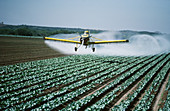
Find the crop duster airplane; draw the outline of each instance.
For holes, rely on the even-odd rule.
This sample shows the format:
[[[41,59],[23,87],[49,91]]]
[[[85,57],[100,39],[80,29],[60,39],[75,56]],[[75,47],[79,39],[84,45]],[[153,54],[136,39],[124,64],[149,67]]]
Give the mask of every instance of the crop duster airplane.
[[[95,51],[94,44],[100,44],[115,43],[120,43],[129,42],[129,40],[111,40],[107,41],[94,37],[91,36],[89,31],[84,31],[84,34],[76,37],[65,39],[61,39],[48,37],[44,37],[45,40],[49,40],[58,41],[64,42],[75,43],[76,45],[75,50],[76,52],[81,45],[82,45],[86,46],[87,49],[87,46],[91,47],[92,47],[92,51],[94,52]],[[79,41],[73,39],[76,39],[79,38]],[[94,39],[96,40],[98,41],[94,41]]]

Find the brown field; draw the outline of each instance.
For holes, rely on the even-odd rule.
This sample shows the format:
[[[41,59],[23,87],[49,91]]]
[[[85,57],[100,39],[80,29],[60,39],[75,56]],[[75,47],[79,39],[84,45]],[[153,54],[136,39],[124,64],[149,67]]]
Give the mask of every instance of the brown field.
[[[9,65],[19,63],[31,61],[45,59],[56,57],[65,56],[65,55],[60,53],[60,52],[55,51],[47,46],[46,45],[43,39],[35,38],[28,38],[6,37],[0,37],[0,66],[7,65]]]

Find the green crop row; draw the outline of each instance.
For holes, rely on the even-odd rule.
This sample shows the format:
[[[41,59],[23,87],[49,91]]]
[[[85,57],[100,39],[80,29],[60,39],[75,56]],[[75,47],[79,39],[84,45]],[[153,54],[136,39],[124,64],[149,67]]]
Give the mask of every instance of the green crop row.
[[[154,76],[156,72],[161,69],[160,73],[156,76],[150,88],[144,97],[148,99],[148,105],[156,97],[149,95],[153,88],[157,91],[169,67],[169,58],[168,54],[163,54],[161,55],[150,56],[142,57],[131,57],[109,56],[101,57],[103,56],[82,55],[78,55],[35,61],[0,67],[0,110],[53,110],[65,104],[66,105],[62,110],[79,110],[84,106],[87,108],[84,110],[99,110],[103,109],[113,101],[117,97],[116,93],[120,92],[125,90],[142,76],[145,75],[138,87],[127,99],[123,101],[118,105],[112,108],[112,110],[117,110],[124,109],[128,108],[128,106],[140,92],[150,80],[150,77]],[[98,100],[92,105],[92,101],[98,97],[102,98]],[[101,88],[102,84],[108,84],[102,88],[98,89],[98,84]],[[142,102],[140,102],[137,107],[136,108],[140,109],[138,106],[141,106]],[[141,101],[145,101],[144,100],[143,97]],[[119,87],[115,87],[119,84]],[[149,108],[147,105],[145,108]],[[165,62],[167,64],[164,66]],[[82,96],[84,94],[87,96]],[[162,69],[159,67],[163,67]],[[104,95],[103,97],[100,95]],[[87,105],[90,103],[91,105]],[[109,92],[106,94],[104,93]]]
[[[123,79],[128,76],[132,73],[134,72],[132,70],[137,70],[135,66],[134,69],[132,69],[129,71],[125,73],[124,73],[120,76],[117,78],[112,82],[104,88],[97,91],[93,94],[89,96],[88,96],[85,98],[74,102],[70,104],[65,108],[62,110],[77,110],[82,107],[82,106],[87,104],[88,103],[94,98],[96,97],[96,98],[100,95],[104,93],[105,93],[106,90],[112,87],[118,83]],[[111,72],[115,74],[118,73],[122,73],[124,71],[122,67],[122,70],[120,67],[120,70],[115,71],[117,72]],[[119,86],[118,88],[112,91],[113,93],[117,92],[120,88]],[[136,64],[137,63],[133,64],[133,63],[124,68],[126,69],[128,66],[128,68]],[[97,107],[99,107],[99,109],[104,106],[105,102],[104,104],[101,105],[103,106],[96,106]],[[90,110],[94,110],[96,109],[87,108]],[[153,58],[149,60],[152,61],[152,59],[155,59]],[[137,62],[141,62],[142,60],[141,61],[137,61]],[[95,107],[95,104],[94,106]]]
[[[127,109],[131,102],[135,101],[134,100],[137,96],[142,90],[144,88],[151,78],[162,64],[163,63],[164,63],[167,61],[165,60],[160,63],[155,66],[157,67],[155,67],[151,70],[149,71],[147,75],[146,75],[142,81],[141,80],[139,85],[138,83],[138,88],[132,92],[134,93],[130,95],[128,95],[128,99],[123,101],[118,105],[115,106],[112,110],[114,111],[119,110],[123,108],[124,110]],[[150,68],[152,66],[157,62],[158,62],[160,61],[156,61],[152,64],[149,64],[149,65],[137,73],[137,75],[142,75],[146,72],[142,71],[142,70],[146,70]]]
[[[20,100],[21,97],[25,99],[24,100],[28,99],[33,96],[39,93],[43,90],[47,89],[51,87],[53,87],[59,84],[58,79],[59,81],[61,77],[54,79],[55,84],[49,85],[52,81],[48,81],[43,83],[42,85],[40,84],[34,85],[34,86],[30,88],[24,89],[22,91],[20,90],[16,92],[7,93],[8,91],[17,90],[18,88],[22,88],[28,85],[35,84],[33,79],[32,78],[33,81],[26,81],[24,84],[22,82],[24,78],[21,78],[21,80],[20,84],[14,84],[13,86],[9,86],[5,84],[7,86],[3,88],[1,88],[2,93],[5,92],[5,94],[1,95],[1,99],[6,98],[8,98],[5,103],[5,101],[2,101],[4,105],[4,103],[8,106],[13,104],[13,102],[12,101],[15,103],[20,102],[15,100]],[[91,67],[89,68],[93,68],[92,65],[97,67],[101,67],[105,64],[109,64],[107,63],[102,64],[100,61],[102,60],[98,61],[100,62],[96,62],[92,63],[96,60],[96,58],[91,62],[90,63],[86,62],[81,66],[82,65],[78,65],[78,69],[75,69],[74,63],[72,68],[65,67],[67,68],[67,69],[56,71],[56,70],[49,73],[49,72],[44,69],[44,71],[42,71],[41,75],[44,74],[44,73],[49,75],[49,77],[46,75],[40,76],[43,78],[37,78],[39,79],[38,81],[35,79],[35,83],[36,82],[38,83],[38,82],[45,81],[51,77],[55,76],[59,76],[64,74],[68,74],[62,77],[64,78],[62,79],[66,79],[68,83],[69,82],[73,79],[72,78],[68,79],[67,80],[67,76],[77,75],[77,77],[82,78],[80,77],[82,76],[76,73],[77,70],[80,70],[86,67],[86,68]],[[90,69],[86,69],[78,72],[84,73],[82,75],[86,75],[88,73],[92,73],[88,70]],[[32,90],[36,88],[37,89],[38,87],[38,91],[34,91],[30,92]],[[12,100],[11,102],[8,102],[10,99],[9,97],[10,97],[14,98]],[[70,74],[72,73],[69,74],[69,71],[72,71],[74,70],[74,73]],[[38,76],[39,75],[33,75],[33,78],[36,76]],[[63,81],[61,81],[61,84],[65,82]],[[16,97],[15,95],[19,95],[19,97]],[[29,92],[25,94],[24,92]],[[14,79],[15,83],[18,83],[15,81]],[[44,87],[44,85],[46,86],[48,87]],[[71,70],[68,71],[68,69],[69,69]],[[27,76],[30,77],[32,76]],[[86,55],[85,57],[87,57]],[[18,79],[17,81],[19,81]],[[3,85],[2,83],[1,85]],[[14,95],[15,97],[13,97]],[[83,65],[83,68],[82,67]],[[57,75],[56,74],[57,72]]]
[[[158,91],[158,87],[159,87],[167,72],[169,68],[168,68],[170,64],[170,62],[167,64],[166,65],[156,77],[153,81],[149,89],[149,90],[146,91],[144,96],[140,101],[138,105],[136,106],[135,110],[140,110],[144,109],[149,110],[151,106],[151,102],[152,103],[155,96],[155,93],[152,93],[152,91],[157,92]],[[155,68],[160,68],[158,67],[157,67]]]

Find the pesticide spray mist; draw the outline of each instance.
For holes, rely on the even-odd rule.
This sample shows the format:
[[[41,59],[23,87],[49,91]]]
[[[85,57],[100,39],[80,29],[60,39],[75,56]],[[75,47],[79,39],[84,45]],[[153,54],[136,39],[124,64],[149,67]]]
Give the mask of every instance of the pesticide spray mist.
[[[45,43],[50,47],[65,54],[93,54],[97,55],[114,56],[138,56],[153,55],[163,53],[169,53],[170,51],[170,40],[169,35],[160,35],[156,36],[146,35],[135,35],[128,38],[130,42],[128,43],[102,44],[97,44],[95,45],[96,51],[94,52],[93,53],[91,48],[89,48],[85,49],[85,46],[81,46],[76,53],[74,50],[75,44],[59,42],[57,41],[50,41],[46,40]],[[104,33],[97,34],[93,34],[92,36],[105,40],[109,40],[122,39],[122,37],[115,37],[115,34],[119,32],[102,32]],[[66,39],[68,38],[78,36],[75,34],[57,34],[59,35],[52,36],[50,37],[58,38],[62,38]]]

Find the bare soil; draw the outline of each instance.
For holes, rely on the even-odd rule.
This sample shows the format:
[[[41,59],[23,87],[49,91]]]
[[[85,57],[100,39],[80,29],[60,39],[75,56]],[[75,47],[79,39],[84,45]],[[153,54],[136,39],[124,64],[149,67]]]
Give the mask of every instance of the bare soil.
[[[157,95],[155,103],[153,107],[153,110],[156,111],[160,108],[163,109],[165,102],[167,98],[168,92],[169,91],[164,89],[166,89],[166,85],[168,84],[168,80],[169,80],[170,73],[169,73],[161,88],[161,89],[158,95]]]
[[[29,38],[5,37],[0,37],[0,66],[16,64],[17,63],[19,63],[31,61],[45,59],[57,57],[66,56],[58,51],[56,51],[50,48],[45,44],[43,39],[37,38]]]

